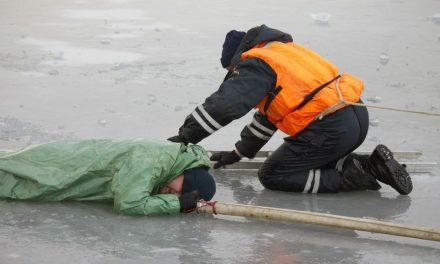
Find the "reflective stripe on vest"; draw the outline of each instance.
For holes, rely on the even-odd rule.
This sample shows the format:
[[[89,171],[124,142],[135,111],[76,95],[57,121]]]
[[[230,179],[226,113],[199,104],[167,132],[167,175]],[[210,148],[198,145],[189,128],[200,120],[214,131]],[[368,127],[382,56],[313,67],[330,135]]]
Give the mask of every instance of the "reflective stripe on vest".
[[[241,60],[252,57],[261,59],[267,63],[277,75],[276,85],[274,86],[279,90],[272,90],[279,92],[274,96],[270,94],[257,104],[257,108],[273,123],[281,130],[287,134],[294,136],[306,127],[322,112],[340,101],[339,95],[335,88],[335,80],[337,80],[342,97],[346,100],[352,102],[357,102],[363,89],[363,84],[361,80],[349,74],[344,73],[338,80],[338,68],[330,62],[311,50],[295,43],[270,42],[261,48],[254,48],[242,54]],[[304,98],[312,93],[317,90],[319,91],[303,104]]]

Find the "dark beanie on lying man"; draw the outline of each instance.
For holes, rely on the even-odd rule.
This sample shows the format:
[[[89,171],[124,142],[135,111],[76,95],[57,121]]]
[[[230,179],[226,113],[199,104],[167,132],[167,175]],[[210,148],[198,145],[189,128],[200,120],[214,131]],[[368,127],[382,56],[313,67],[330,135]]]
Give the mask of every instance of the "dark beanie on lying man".
[[[206,168],[192,168],[184,171],[184,177],[182,189],[182,193],[188,193],[194,191],[198,191],[201,199],[206,201],[210,201],[214,195],[216,191],[216,185],[215,181],[213,177]]]

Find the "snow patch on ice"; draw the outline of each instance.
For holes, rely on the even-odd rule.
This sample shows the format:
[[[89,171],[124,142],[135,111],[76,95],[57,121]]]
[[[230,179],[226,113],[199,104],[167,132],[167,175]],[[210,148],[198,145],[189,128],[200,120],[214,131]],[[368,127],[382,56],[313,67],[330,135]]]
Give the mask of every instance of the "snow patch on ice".
[[[375,126],[373,127],[379,126],[380,121],[378,120],[380,119],[374,118],[376,119],[371,119],[369,122],[371,126]]]
[[[161,248],[150,250],[150,253],[163,253],[176,252],[180,252],[181,250],[181,249],[173,247],[169,247],[171,248]]]
[[[136,31],[138,32],[123,33],[115,32],[108,34],[98,35],[99,38],[106,39],[128,39],[140,37],[144,34],[142,32]]]
[[[82,19],[99,20],[111,20],[109,19],[116,20],[147,20],[151,18],[146,17],[143,11],[135,9],[115,9],[103,10],[81,9],[72,9],[70,10],[65,10],[63,13],[63,17],[74,19],[79,19],[84,20]]]
[[[389,60],[390,62],[390,58],[387,54],[383,53],[379,56],[379,60],[380,64],[384,65],[388,64]]]
[[[43,223],[48,224],[56,222],[54,219],[48,218],[42,221]]]
[[[382,98],[378,96],[373,96],[375,97],[370,97],[366,99],[366,100],[370,102],[377,103],[381,102]]]
[[[178,112],[186,109],[188,107],[182,106],[176,106],[174,109],[175,112]]]
[[[273,234],[267,233],[263,233],[263,235],[267,237],[273,238],[276,236]]]
[[[368,135],[367,138],[367,140],[374,142],[380,142],[382,141],[381,137],[380,137],[373,135]]]
[[[165,23],[145,24],[129,23],[109,23],[108,26],[114,29],[128,29],[149,30],[153,30],[156,32],[161,32],[161,30],[168,29],[176,28],[176,26],[174,25],[169,24]]]
[[[25,71],[20,73],[23,74],[21,75],[28,77],[43,77],[47,76],[47,74],[35,71]]]
[[[59,71],[55,69],[51,70],[48,72],[48,74],[53,76],[58,75],[59,75]]]
[[[45,40],[30,38],[24,38],[19,41],[20,43],[38,46],[43,50],[48,51],[54,54],[62,54],[62,57],[58,56],[53,59],[48,59],[41,62],[42,65],[49,65],[80,66],[90,64],[103,64],[126,63],[134,62],[135,61],[140,60],[145,56],[142,54],[129,52],[125,52],[106,49],[107,50],[102,49],[86,48],[76,47],[67,42],[52,40]]]
[[[36,26],[51,27],[61,27],[65,28],[74,27],[79,27],[84,25],[80,23],[73,23],[55,22],[49,22],[47,23],[40,23],[36,24]]]
[[[108,39],[103,39],[99,42],[104,45],[108,45],[112,42]]]
[[[107,121],[104,119],[100,120],[99,119],[97,123],[101,126],[106,126],[107,125]]]
[[[127,3],[131,1],[132,0],[109,0],[109,2],[119,4]]]
[[[309,14],[316,24],[323,25],[328,25],[330,19],[332,15],[328,13],[313,13]]]
[[[11,253],[13,254],[9,254],[6,256],[10,259],[16,259],[20,258],[20,255],[16,254]]]

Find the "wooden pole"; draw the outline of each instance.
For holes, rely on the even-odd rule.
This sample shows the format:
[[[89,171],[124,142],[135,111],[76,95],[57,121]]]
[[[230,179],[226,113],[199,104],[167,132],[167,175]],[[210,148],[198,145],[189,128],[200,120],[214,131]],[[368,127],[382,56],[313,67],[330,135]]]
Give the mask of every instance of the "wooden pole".
[[[206,213],[259,218],[279,220],[306,223],[334,227],[380,233],[392,235],[409,237],[427,240],[440,241],[440,230],[427,228],[409,226],[374,220],[350,217],[328,214],[310,212],[257,206],[215,202],[202,202],[198,202],[197,213]]]

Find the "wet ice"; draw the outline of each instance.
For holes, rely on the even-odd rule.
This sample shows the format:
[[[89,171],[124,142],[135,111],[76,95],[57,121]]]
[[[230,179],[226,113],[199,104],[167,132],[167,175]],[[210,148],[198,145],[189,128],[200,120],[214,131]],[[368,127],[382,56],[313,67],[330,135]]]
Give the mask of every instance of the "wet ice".
[[[434,23],[440,24],[440,13],[437,13],[433,15],[432,16],[431,18]]]

